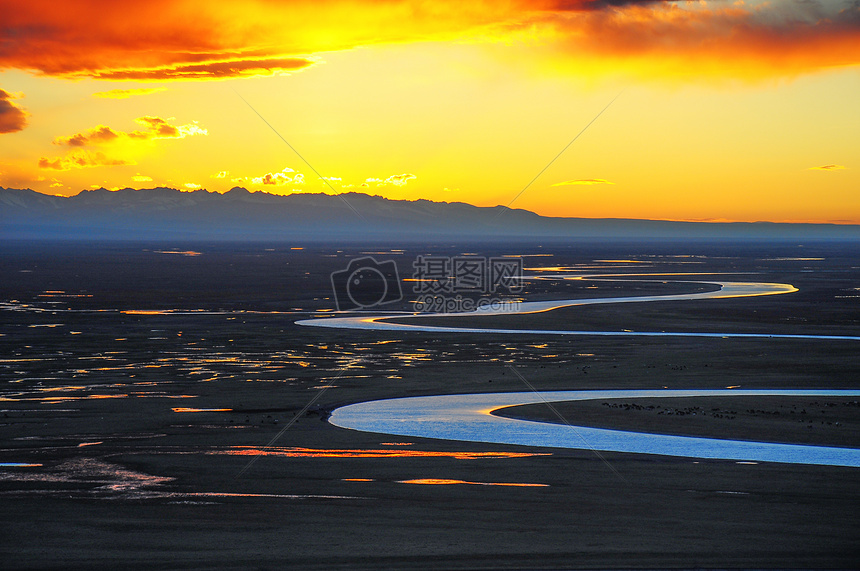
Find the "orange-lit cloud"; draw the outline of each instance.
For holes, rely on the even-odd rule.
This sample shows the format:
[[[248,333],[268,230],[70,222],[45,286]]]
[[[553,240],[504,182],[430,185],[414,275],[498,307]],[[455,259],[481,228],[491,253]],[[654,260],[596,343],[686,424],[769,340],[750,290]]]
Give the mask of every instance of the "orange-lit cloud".
[[[384,42],[434,39],[463,29],[460,20],[492,21],[481,14],[484,6],[492,3],[479,2],[452,10],[451,5],[392,0],[381,2],[347,0],[335,1],[297,0],[226,0],[218,2],[199,2],[192,0],[141,0],[124,4],[108,0],[82,0],[73,4],[43,0],[0,0],[4,23],[0,35],[0,68],[24,69],[55,76],[126,80],[210,79],[270,75],[301,70],[317,62],[306,54]]]
[[[40,158],[38,165],[40,168],[64,171],[76,168],[85,168],[101,166],[114,166],[136,164],[132,160],[108,157],[104,152],[98,151],[75,150],[60,158],[50,159],[44,157]]]
[[[179,139],[194,135],[208,135],[208,130],[199,127],[196,123],[177,126],[171,125],[164,119],[157,117],[146,116],[135,119],[137,123],[147,127],[145,131],[138,130],[127,132],[115,131],[106,125],[100,125],[86,132],[64,137],[56,137],[53,144],[79,147],[96,144],[110,143],[121,138],[137,140],[168,139]]]
[[[612,182],[605,179],[579,179],[577,180],[570,180],[557,183],[550,185],[554,187],[573,185],[585,185],[612,184],[616,184]]]
[[[0,134],[17,132],[25,128],[27,124],[27,113],[11,101],[13,97],[10,93],[0,89]]]
[[[113,99],[124,99],[136,96],[153,94],[154,93],[166,91],[166,88],[139,88],[135,89],[114,89],[109,91],[93,93],[93,97]]]
[[[132,143],[163,139],[179,139],[195,135],[207,135],[208,131],[200,127],[196,122],[178,126],[172,125],[166,120],[159,117],[145,116],[134,120],[139,124],[145,126],[146,130],[137,130],[129,132],[117,131],[106,125],[100,125],[87,131],[68,136],[54,138],[54,144],[73,148],[64,157],[49,159],[43,156],[38,163],[39,167],[44,169],[65,170],[102,166],[112,166],[136,164],[133,159],[111,156],[100,150],[93,150],[87,147],[112,147],[121,142]]]
[[[53,142],[58,145],[76,146],[81,147],[89,144],[109,142],[119,138],[120,134],[116,132],[109,127],[103,125],[99,125],[85,133],[80,133],[66,137],[56,137]]]
[[[55,2],[48,0],[0,0],[3,25],[0,31],[0,67],[33,70],[43,74],[71,78],[82,77],[139,80],[202,79],[267,75],[302,69],[314,63],[313,59],[295,55],[297,45],[285,52],[281,37],[287,38],[291,11],[285,3],[274,2],[270,11],[264,3],[235,2],[201,3],[190,0],[143,0],[122,4],[111,0],[84,0],[73,3]]]
[[[223,79],[237,77],[249,77],[272,76],[309,67],[315,61],[305,58],[282,58],[248,59],[233,58],[225,60],[219,60],[190,64],[177,64],[147,68],[99,70],[90,70],[66,74],[69,77],[91,77],[96,79],[152,81],[187,79]]]
[[[611,6],[616,2],[593,2],[586,5],[603,9],[544,12],[503,26],[504,33],[538,37],[540,41],[548,43],[561,61],[558,65],[586,72],[600,73],[600,67],[611,63],[610,72],[642,75],[690,77],[718,75],[743,78],[795,74],[840,66],[860,64],[860,4],[828,10],[813,1],[805,11],[800,3],[771,2],[754,5],[709,1],[679,3],[657,2]],[[574,2],[574,6],[581,7],[586,3]]]
[[[0,0],[4,23],[0,36],[0,68],[26,69],[53,76],[129,80],[215,79],[279,74],[304,69],[317,61],[311,54],[384,43],[466,40],[508,44],[520,41],[541,47],[562,58],[561,68],[593,73],[604,71],[609,60],[631,64],[626,71],[644,74],[717,74],[749,76],[798,73],[860,62],[860,7],[855,3],[790,2],[732,3],[716,0],[693,2],[594,0],[423,1],[415,0],[291,0],[225,1],[202,3],[185,0],[142,0],[128,4],[105,0],[83,0],[72,4],[41,0]],[[646,70],[638,67],[644,59],[653,60]]]
[[[828,165],[811,167],[807,170],[819,170],[823,171],[842,170],[847,169],[847,167],[842,165],[834,164],[830,164]]]

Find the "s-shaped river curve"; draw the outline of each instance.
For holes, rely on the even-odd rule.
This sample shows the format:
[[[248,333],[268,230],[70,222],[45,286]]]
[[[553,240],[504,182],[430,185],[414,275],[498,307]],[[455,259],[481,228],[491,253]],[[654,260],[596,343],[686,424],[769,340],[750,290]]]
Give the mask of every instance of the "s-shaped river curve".
[[[542,312],[565,307],[614,303],[673,301],[749,297],[792,293],[799,290],[790,284],[753,282],[692,282],[720,286],[716,291],[682,294],[534,301],[522,302],[513,306],[483,307],[471,312],[449,313],[404,313],[393,315],[367,314],[343,317],[319,318],[295,321],[297,325],[346,329],[353,329],[410,332],[564,335],[634,336],[661,336],[806,339],[837,340],[860,340],[860,336],[748,333],[690,332],[548,330],[433,326],[393,323],[389,319],[406,319],[511,315]]]
[[[744,461],[758,461],[860,467],[860,449],[729,440],[612,430],[511,419],[492,415],[491,411],[508,406],[565,400],[644,397],[731,396],[860,396],[860,391],[844,390],[633,390],[567,391],[447,395],[401,398],[359,403],[335,409],[330,419],[330,423],[343,428],[402,436],[547,447],[554,447]],[[746,333],[594,331],[476,328],[412,325],[388,322],[384,319],[535,313],[563,307],[597,304],[732,298],[792,293],[798,290],[789,284],[750,282],[705,282],[720,286],[716,291],[685,294],[524,302],[514,309],[489,307],[466,313],[448,313],[357,316],[303,320],[296,323],[306,326],[372,330],[466,333],[506,333],[510,334],[729,337],[841,340],[860,340],[858,336]]]
[[[443,395],[399,398],[364,402],[338,408],[331,414],[330,423],[343,428],[402,436],[491,443],[689,457],[697,458],[860,467],[860,449],[733,440],[622,431],[515,419],[491,415],[492,411],[509,406],[557,401],[627,398],[737,396],[824,396],[859,397],[860,390],[660,390],[592,390]]]

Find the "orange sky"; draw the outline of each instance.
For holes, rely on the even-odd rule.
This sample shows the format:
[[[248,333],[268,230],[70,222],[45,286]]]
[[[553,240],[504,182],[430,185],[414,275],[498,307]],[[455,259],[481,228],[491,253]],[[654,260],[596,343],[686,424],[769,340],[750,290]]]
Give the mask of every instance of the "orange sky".
[[[471,2],[386,0],[211,2],[145,0],[132,3],[92,0],[69,3],[0,1],[0,185],[68,195],[91,187],[207,189],[222,192],[236,185],[275,193],[360,191],[395,198],[461,201],[479,205],[510,204],[546,215],[691,220],[755,220],[860,223],[860,5],[845,0],[703,1],[695,2],[584,0]],[[612,100],[611,106],[526,189],[526,185]],[[278,135],[308,160],[304,163]]]

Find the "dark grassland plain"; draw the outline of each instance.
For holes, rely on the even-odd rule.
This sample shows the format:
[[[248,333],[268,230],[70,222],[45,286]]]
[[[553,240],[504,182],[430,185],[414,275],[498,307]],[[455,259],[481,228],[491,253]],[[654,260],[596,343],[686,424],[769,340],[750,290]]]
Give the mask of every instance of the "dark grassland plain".
[[[448,568],[856,568],[860,563],[860,472],[853,468],[725,461],[498,445],[397,437],[339,429],[326,421],[333,407],[364,400],[419,395],[528,390],[508,366],[512,366],[538,390],[626,388],[859,388],[860,342],[806,339],[562,336],[355,331],[302,327],[293,322],[334,309],[329,275],[362,255],[396,261],[401,278],[410,277],[416,254],[524,255],[527,267],[565,266],[580,274],[701,274],[607,281],[551,279],[527,282],[524,299],[649,295],[707,289],[695,280],[758,281],[794,284],[797,293],[752,298],[576,307],[523,316],[438,319],[438,325],[614,331],[695,331],[860,335],[860,250],[856,244],[690,243],[372,244],[355,246],[291,243],[6,243],[0,249],[0,462],[35,466],[0,466],[0,565],[4,568],[307,569]],[[715,399],[632,399],[556,405],[571,422],[636,430],[858,447],[858,406],[851,398]],[[502,413],[552,421],[546,410],[533,406]],[[405,281],[403,309],[414,295]]]

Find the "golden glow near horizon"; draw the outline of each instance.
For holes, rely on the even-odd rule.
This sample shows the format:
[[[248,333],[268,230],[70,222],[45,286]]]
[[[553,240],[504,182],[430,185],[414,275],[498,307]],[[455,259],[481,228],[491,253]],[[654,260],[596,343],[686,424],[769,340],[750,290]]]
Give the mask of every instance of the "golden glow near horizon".
[[[74,3],[0,1],[4,21],[0,59],[0,185],[68,196],[89,188],[170,188],[224,192],[235,186],[274,193],[363,192],[398,199],[425,199],[490,206],[509,203],[615,96],[622,95],[511,205],[551,216],[670,219],[860,223],[860,6],[840,0],[806,2],[710,1],[507,0],[503,2],[333,1],[231,1],[149,0],[128,4],[96,0]],[[243,98],[326,178],[322,181],[244,102]]]

